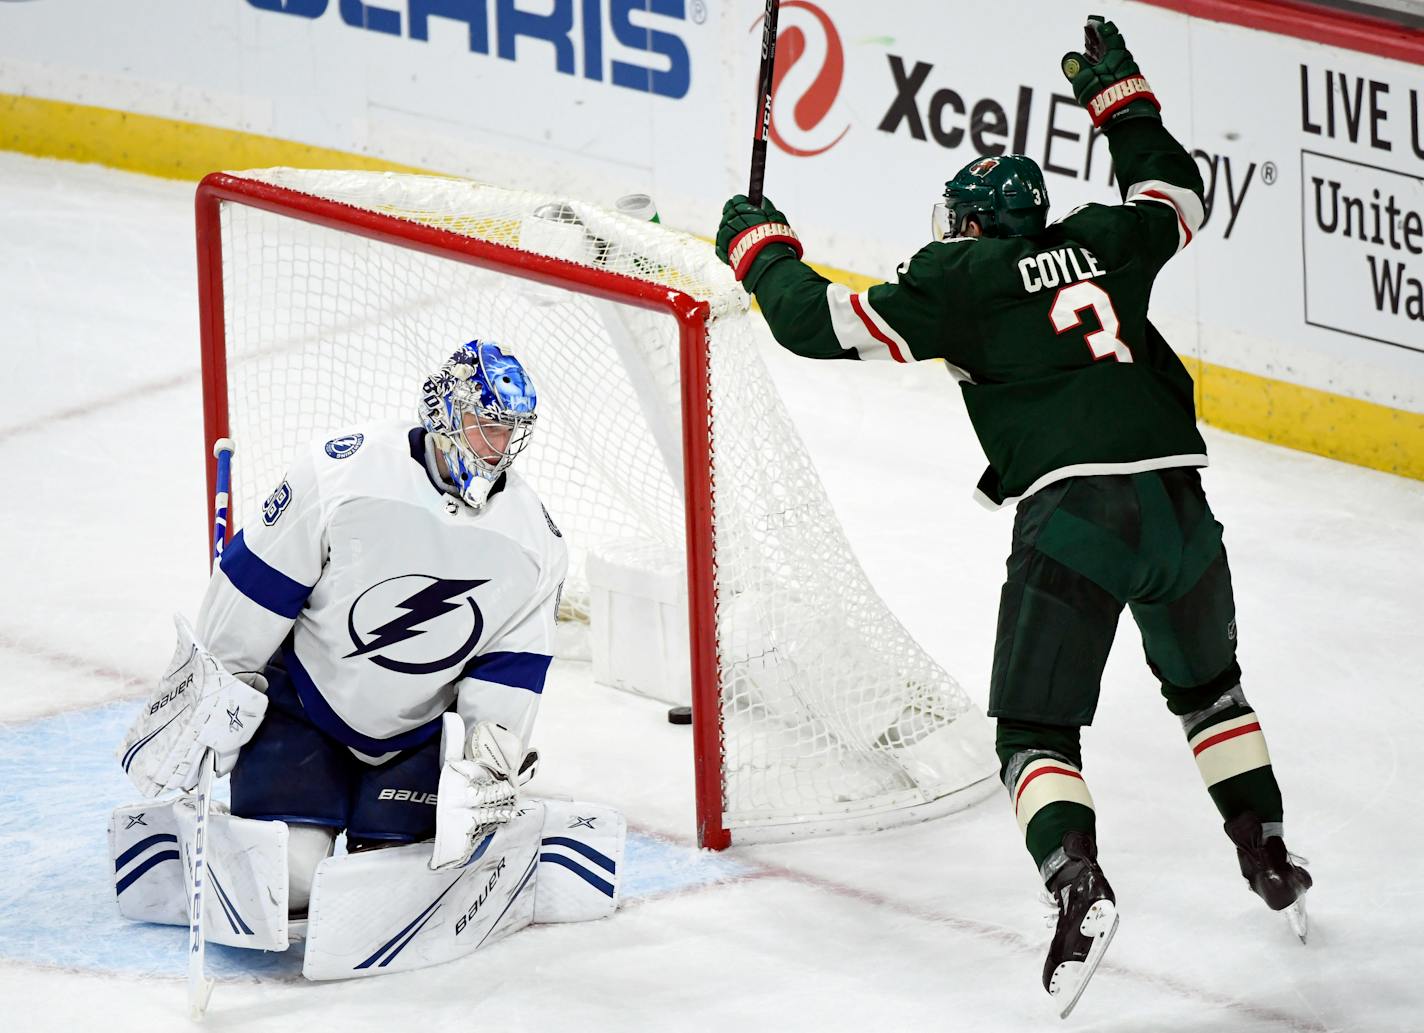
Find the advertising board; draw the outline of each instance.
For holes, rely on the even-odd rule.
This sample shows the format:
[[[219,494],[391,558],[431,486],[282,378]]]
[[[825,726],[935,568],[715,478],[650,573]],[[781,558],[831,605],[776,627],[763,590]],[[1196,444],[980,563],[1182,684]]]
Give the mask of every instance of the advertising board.
[[[135,120],[105,123],[94,111],[114,110],[168,124],[282,140],[341,154],[609,201],[635,189],[653,193],[667,222],[710,237],[724,198],[745,188],[763,8],[761,0],[244,0],[151,0],[143,5],[32,0],[0,5],[0,140],[33,153],[65,153],[56,142],[26,144],[37,126],[66,124],[49,105],[85,106],[74,124],[132,133]],[[1153,298],[1153,316],[1197,372],[1205,419],[1261,436],[1424,477],[1424,67],[1392,58],[1180,13],[1155,4],[1102,0],[1101,12],[1118,21],[1162,103],[1165,123],[1193,153],[1204,179],[1207,220],[1193,246],[1165,269]],[[1084,203],[1119,201],[1108,143],[1074,101],[1058,67],[1060,54],[1079,45],[1083,12],[1052,0],[1019,0],[966,14],[935,0],[783,0],[766,191],[787,214],[816,262],[883,280],[928,240],[930,210],[946,179],[979,154],[1026,153],[1042,164],[1056,215]],[[1334,406],[1331,427],[1314,426],[1322,400]],[[1349,442],[1374,436],[1363,452]]]

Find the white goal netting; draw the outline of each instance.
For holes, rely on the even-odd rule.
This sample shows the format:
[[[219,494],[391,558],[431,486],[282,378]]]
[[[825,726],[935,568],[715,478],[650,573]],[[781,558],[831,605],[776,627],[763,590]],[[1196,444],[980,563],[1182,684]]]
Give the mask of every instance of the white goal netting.
[[[708,243],[644,220],[574,200],[421,175],[271,169],[238,174],[243,178],[661,285],[708,302],[710,442],[688,452],[712,469],[719,710],[723,750],[721,823],[741,840],[851,825],[873,827],[953,808],[979,798],[996,768],[988,726],[953,679],[924,652],[879,599],[857,562],[758,352],[768,330]],[[522,359],[541,398],[537,432],[515,468],[530,480],[569,542],[573,564],[562,617],[587,620],[583,561],[590,551],[634,539],[682,555],[686,529],[678,326],[672,316],[529,281],[509,271],[478,268],[448,255],[369,239],[353,231],[227,200],[221,213],[221,262],[229,431],[240,444],[234,474],[236,519],[255,511],[300,443],[372,419],[414,418],[418,386],[459,344],[476,337],[496,341]]]

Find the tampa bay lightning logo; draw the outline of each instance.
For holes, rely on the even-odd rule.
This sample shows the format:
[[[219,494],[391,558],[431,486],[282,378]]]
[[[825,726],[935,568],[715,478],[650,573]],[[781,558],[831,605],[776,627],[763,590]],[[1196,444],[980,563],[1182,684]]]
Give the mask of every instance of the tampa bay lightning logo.
[[[422,574],[408,574],[388,579],[366,589],[354,602],[348,615],[348,631],[355,649],[344,658],[364,657],[386,670],[414,676],[461,668],[477,646],[485,626],[482,613],[471,593],[488,580],[444,579]]]
[[[345,459],[355,454],[364,443],[364,435],[360,433],[346,435],[327,441],[324,447],[327,455],[334,459]]]
[[[265,501],[262,509],[263,521],[266,526],[273,526],[288,506],[292,498],[292,489],[285,479],[278,487]]]

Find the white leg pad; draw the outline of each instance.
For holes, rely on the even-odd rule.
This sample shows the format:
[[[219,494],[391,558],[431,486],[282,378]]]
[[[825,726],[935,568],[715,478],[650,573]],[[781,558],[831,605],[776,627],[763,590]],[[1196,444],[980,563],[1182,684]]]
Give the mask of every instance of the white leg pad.
[[[430,871],[431,844],[427,842],[328,858],[318,867],[311,894],[303,974],[311,980],[344,979],[417,969],[456,960],[531,924],[535,907],[534,885],[544,820],[543,804],[532,800],[509,822],[483,842],[463,869]]]
[[[534,923],[557,923],[596,920],[610,916],[618,907],[627,824],[621,813],[604,805],[556,800],[543,800],[544,815],[537,880]]]
[[[213,911],[205,923],[208,942],[264,950],[285,950],[288,945],[288,916],[287,825],[282,822],[238,818],[216,811],[209,816],[205,854],[210,886],[208,905]],[[194,815],[184,799],[146,802],[116,809],[111,815],[109,835],[120,914],[132,920],[184,926],[188,924],[186,891],[179,846],[185,835],[191,835]]]
[[[120,913],[131,920],[173,925],[188,925],[188,912],[177,825],[173,810],[174,800],[145,802],[115,809],[111,815],[108,833],[114,867],[115,887]]]

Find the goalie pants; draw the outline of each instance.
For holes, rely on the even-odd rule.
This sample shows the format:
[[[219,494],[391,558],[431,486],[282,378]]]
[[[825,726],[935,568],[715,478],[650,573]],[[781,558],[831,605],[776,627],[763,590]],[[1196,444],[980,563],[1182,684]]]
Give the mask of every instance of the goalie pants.
[[[437,736],[376,766],[360,761],[345,745],[321,731],[308,717],[284,668],[274,663],[263,670],[269,681],[267,714],[251,740],[242,749],[231,775],[231,811],[239,817],[276,820],[347,831],[348,848],[416,842],[434,837],[435,807],[441,762]]]
[[[1019,503],[1000,607],[988,712],[998,720],[997,746],[1003,781],[1010,792],[1031,853],[1040,867],[1058,849],[1067,830],[1094,832],[1093,804],[1081,777],[1080,727],[1091,723],[1098,703],[1102,675],[1123,607],[1129,607],[1140,632],[1146,657],[1171,712],[1180,717],[1214,801],[1226,819],[1251,809],[1266,823],[1281,820],[1280,794],[1254,716],[1241,693],[1234,600],[1221,526],[1211,513],[1196,468],[1175,468],[1138,474],[1070,478],[1049,486]]]

